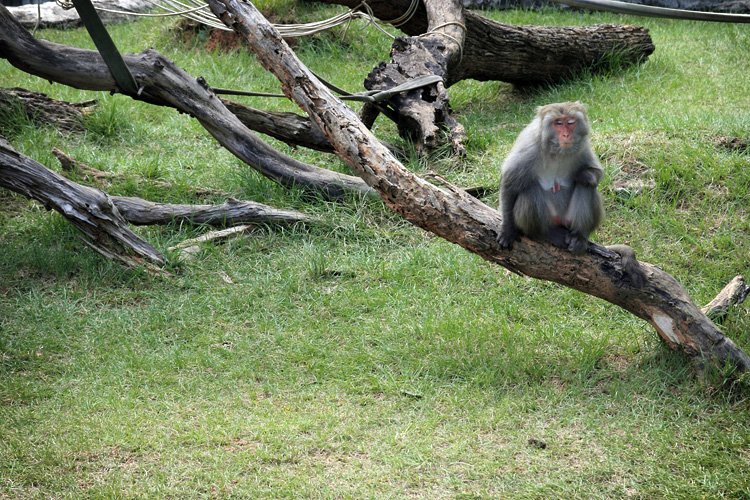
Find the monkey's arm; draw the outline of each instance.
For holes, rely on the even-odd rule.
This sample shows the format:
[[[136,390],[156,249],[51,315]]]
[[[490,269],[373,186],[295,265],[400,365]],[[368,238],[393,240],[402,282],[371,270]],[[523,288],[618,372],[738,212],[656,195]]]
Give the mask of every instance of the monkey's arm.
[[[518,192],[509,190],[503,185],[501,189],[500,207],[502,216],[502,223],[500,232],[496,238],[501,248],[506,249],[512,248],[513,242],[519,239],[520,234],[518,228],[515,223],[513,212],[516,201],[518,197]]]
[[[588,151],[583,155],[581,167],[576,172],[573,177],[575,183],[585,186],[596,187],[603,176],[603,168],[588,147]]]

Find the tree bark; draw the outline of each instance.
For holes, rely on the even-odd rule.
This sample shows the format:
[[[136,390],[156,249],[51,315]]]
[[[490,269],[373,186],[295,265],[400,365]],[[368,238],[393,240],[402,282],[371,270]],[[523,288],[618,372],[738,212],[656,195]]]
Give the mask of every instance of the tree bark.
[[[719,330],[690,299],[683,287],[670,275],[647,263],[639,264],[647,279],[642,287],[636,288],[624,274],[619,255],[593,243],[584,256],[576,256],[547,244],[522,238],[511,251],[503,251],[496,241],[501,225],[501,217],[498,212],[457,188],[438,188],[406,170],[387,149],[382,146],[351,110],[329,92],[301,62],[276,31],[250,3],[240,3],[235,0],[208,0],[212,10],[225,24],[244,36],[263,65],[277,76],[285,90],[321,128],[344,160],[371,186],[378,191],[385,203],[412,223],[436,234],[512,271],[545,280],[553,281],[608,301],[649,322],[668,346],[681,351],[692,358],[708,357],[720,363],[730,363],[741,371],[750,370],[750,358]]]
[[[443,81],[426,87],[394,95],[389,101],[398,114],[397,124],[401,136],[412,140],[418,151],[436,149],[442,142],[440,135],[441,129],[447,129],[449,140],[454,154],[465,155],[465,132],[463,126],[453,117],[445,84],[450,78],[451,71],[461,59],[465,34],[463,11],[458,0],[443,0],[426,2],[427,31],[419,36],[395,39],[391,49],[391,62],[378,65],[365,79],[365,87],[369,90],[386,90],[412,79],[429,75],[442,76]]]
[[[147,50],[140,54],[123,56],[127,65],[141,87],[140,95],[131,97],[154,104],[171,107],[196,118],[219,143],[240,159],[267,177],[286,186],[297,186],[317,192],[331,198],[338,198],[351,191],[369,195],[372,191],[358,178],[307,165],[276,151],[251,132],[210,90],[202,79],[195,79],[154,50]],[[81,89],[120,92],[106,65],[98,52],[70,47],[36,39],[11,16],[5,7],[0,4],[0,56],[22,71],[53,81]]]
[[[334,152],[332,146],[324,135],[310,119],[294,113],[286,112],[271,112],[253,108],[228,100],[222,99],[223,104],[247,127],[254,131],[268,135],[285,143],[292,146],[300,146],[328,153]]]

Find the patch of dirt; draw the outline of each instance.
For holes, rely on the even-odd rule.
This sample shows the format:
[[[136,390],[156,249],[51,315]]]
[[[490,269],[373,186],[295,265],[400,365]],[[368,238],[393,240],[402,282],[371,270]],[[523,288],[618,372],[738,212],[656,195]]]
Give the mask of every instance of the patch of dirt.
[[[248,439],[242,438],[235,438],[228,443],[222,446],[225,451],[234,453],[239,452],[250,450],[255,450],[260,448],[263,446],[260,442]]]
[[[643,149],[662,148],[667,141],[666,137],[657,137],[647,136],[643,134],[634,133],[627,135],[610,137],[610,141],[618,144],[617,149],[604,152],[601,156],[602,161],[614,165],[617,170],[615,174],[611,188],[616,194],[631,196],[639,194],[645,190],[655,189],[656,182],[652,177],[653,170],[641,156],[639,151]]]
[[[729,137],[719,136],[714,139],[717,147],[733,152],[737,152],[743,154],[750,154],[750,138]]]

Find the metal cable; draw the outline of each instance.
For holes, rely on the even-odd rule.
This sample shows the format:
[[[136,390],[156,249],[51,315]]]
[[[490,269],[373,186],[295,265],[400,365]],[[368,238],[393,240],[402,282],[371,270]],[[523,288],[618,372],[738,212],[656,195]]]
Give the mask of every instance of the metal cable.
[[[750,23],[750,15],[744,14],[719,13],[715,12],[694,11],[635,4],[614,0],[553,0],[559,3],[574,7],[612,12],[625,14],[676,19],[705,21],[716,22],[739,23]]]

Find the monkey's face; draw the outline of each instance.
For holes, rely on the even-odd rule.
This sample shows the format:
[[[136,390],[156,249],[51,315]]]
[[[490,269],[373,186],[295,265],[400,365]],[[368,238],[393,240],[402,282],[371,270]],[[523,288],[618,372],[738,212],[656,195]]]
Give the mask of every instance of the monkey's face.
[[[545,113],[541,116],[542,128],[542,146],[545,150],[554,154],[561,154],[568,155],[576,153],[580,148],[588,132],[588,126],[586,116],[583,112],[566,105],[551,105],[541,109]],[[561,109],[549,109],[554,106]]]
[[[561,150],[567,150],[575,145],[575,134],[578,123],[577,121],[577,117],[573,115],[561,115],[553,117],[551,124],[557,138],[557,144]]]

